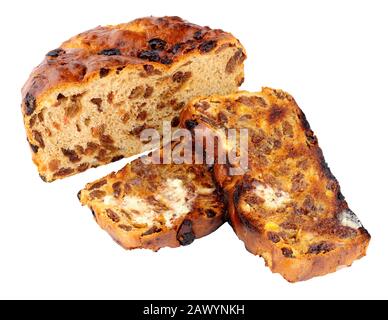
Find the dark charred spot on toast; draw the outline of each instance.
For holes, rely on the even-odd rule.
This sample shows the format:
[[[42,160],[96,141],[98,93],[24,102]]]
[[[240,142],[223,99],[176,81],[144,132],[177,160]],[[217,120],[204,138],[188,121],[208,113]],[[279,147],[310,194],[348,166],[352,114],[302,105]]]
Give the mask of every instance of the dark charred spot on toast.
[[[111,163],[113,163],[121,160],[125,158],[124,157],[123,155],[116,155],[118,156],[115,156],[111,159]]]
[[[277,122],[282,120],[285,115],[286,112],[285,109],[277,105],[273,105],[270,111],[269,115],[269,119],[268,119],[270,124],[273,124]]]
[[[90,209],[92,214],[94,218],[96,218],[96,214],[94,210],[92,209]]]
[[[303,111],[301,109],[298,114],[298,117],[302,126],[302,127],[305,132],[305,134],[308,146],[309,145],[317,145],[317,139],[314,133],[311,129],[310,125]]]
[[[294,256],[292,249],[288,248],[284,247],[286,248],[282,248],[281,250],[284,257],[289,258],[293,258]]]
[[[180,122],[180,120],[178,116],[175,116],[171,121],[171,125],[173,128],[178,127],[178,126]]]
[[[319,243],[318,243],[310,245],[310,246],[307,253],[310,254],[316,254],[314,255],[320,254],[324,254],[333,250],[336,247],[332,244],[324,241]]]
[[[316,155],[319,161],[319,164],[321,169],[326,177],[330,180],[337,185],[337,189],[339,190],[339,186],[337,180],[331,170],[329,166],[324,157],[322,150],[319,148],[317,148],[316,151]]]
[[[358,230],[358,231],[360,234],[365,236],[366,238],[370,239],[371,237],[369,233],[364,227],[360,227]]]
[[[79,201],[81,200],[81,196],[82,190],[81,190],[77,193],[77,197]]]
[[[167,42],[159,38],[154,38],[148,41],[149,46],[152,50],[156,50],[161,51],[165,49]]]
[[[56,58],[60,55],[66,52],[63,49],[59,48],[52,50],[47,53],[46,55],[47,57]]]
[[[303,129],[307,131],[312,129],[311,128],[310,125],[303,111],[299,109],[298,118],[300,121]]]
[[[280,238],[278,234],[273,232],[268,232],[267,236],[270,241],[274,243],[279,243],[281,239]]]
[[[207,53],[211,51],[217,46],[217,42],[214,40],[210,40],[202,43],[199,47],[200,52],[203,53]]]
[[[218,214],[212,209],[207,209],[206,212],[206,216],[209,218],[213,218]]]
[[[120,218],[118,214],[116,212],[111,209],[106,209],[106,213],[109,218],[114,222],[116,223],[120,222]]]
[[[88,186],[88,190],[94,190],[100,188],[105,185],[107,184],[107,179],[102,179],[104,180],[101,180],[93,184],[89,187]]]
[[[141,235],[144,236],[148,236],[153,234],[158,233],[162,231],[163,230],[155,226],[152,227]]]
[[[105,49],[99,52],[98,55],[113,56],[117,55],[121,55],[121,53],[120,49],[116,48],[113,48],[109,49]]]
[[[177,239],[182,246],[186,246],[192,244],[195,239],[195,235],[193,229],[192,230],[193,225],[191,220],[190,220],[187,219],[183,221],[178,231],[177,235]]]
[[[307,143],[310,147],[311,146],[317,145],[318,142],[316,137],[313,131],[311,130],[309,130],[305,132]]]
[[[147,60],[153,62],[159,62],[160,60],[160,56],[158,51],[154,50],[144,50],[146,51],[142,51],[138,54],[138,58],[145,60]]]
[[[39,175],[39,176],[43,182],[47,182],[47,178],[45,176],[41,175]]]
[[[25,110],[26,115],[28,116],[32,115],[36,108],[36,100],[34,96],[30,93],[27,93],[24,100]]]
[[[80,158],[74,150],[62,148],[61,150],[64,156],[67,157],[70,162],[75,163],[79,162],[81,160]]]
[[[110,69],[106,68],[101,68],[99,72],[100,78],[106,77],[109,73],[110,71]]]
[[[345,200],[345,196],[343,195],[341,191],[338,191],[337,194],[337,199],[341,202],[343,202]]]
[[[193,130],[197,125],[198,127],[198,121],[194,119],[189,119],[191,120],[186,120],[185,123],[185,127],[189,130]]]
[[[74,169],[70,168],[62,168],[60,169],[56,172],[54,173],[54,177],[62,177],[70,175],[73,173],[74,173]]]
[[[237,66],[243,63],[243,62],[246,58],[246,56],[243,51],[242,49],[238,49],[235,54],[231,57],[226,66],[226,72],[230,74],[234,72]]]
[[[28,142],[31,149],[33,153],[37,153],[39,149],[39,148],[38,146],[33,144],[27,139],[27,143]]]

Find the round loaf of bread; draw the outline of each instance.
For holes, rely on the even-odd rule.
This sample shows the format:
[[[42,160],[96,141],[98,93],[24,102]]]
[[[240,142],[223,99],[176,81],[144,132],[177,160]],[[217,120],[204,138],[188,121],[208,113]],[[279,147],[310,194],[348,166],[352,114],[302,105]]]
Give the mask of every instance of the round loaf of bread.
[[[33,154],[33,159],[43,180],[48,181],[66,177],[122,158],[132,156],[142,151],[143,144],[139,136],[143,129],[153,128],[161,132],[163,121],[170,121],[173,127],[179,124],[178,115],[185,104],[194,97],[215,94],[228,94],[235,91],[242,83],[244,78],[243,67],[246,53],[239,41],[229,33],[195,25],[176,17],[148,17],[115,26],[98,27],[80,34],[63,43],[60,47],[47,53],[43,62],[33,71],[22,90],[22,108],[27,135]]]

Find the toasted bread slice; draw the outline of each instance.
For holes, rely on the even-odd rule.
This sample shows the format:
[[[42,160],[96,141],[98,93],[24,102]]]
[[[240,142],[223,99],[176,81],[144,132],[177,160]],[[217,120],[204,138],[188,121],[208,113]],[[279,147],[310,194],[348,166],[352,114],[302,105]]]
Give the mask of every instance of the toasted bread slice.
[[[175,247],[189,245],[196,239],[210,234],[222,225],[225,220],[225,210],[212,177],[205,165],[148,164],[144,163],[142,157],[125,166],[122,170],[87,185],[79,194],[81,203],[90,207],[98,224],[111,235],[114,240],[126,249],[144,248],[156,251],[163,247]]]
[[[227,194],[230,222],[236,233],[251,253],[262,256],[273,272],[279,273],[290,282],[301,281],[336,271],[339,267],[351,265],[353,261],[365,255],[370,237],[356,216],[349,208],[340,190],[340,186],[325,162],[322,152],[305,116],[290,95],[282,91],[265,88],[259,93],[240,92],[226,97],[219,96],[203,99],[198,99],[191,103],[181,116],[181,125],[193,129],[210,128],[214,132],[228,128],[242,129],[246,127],[249,131],[248,152],[249,168],[244,174],[237,176],[230,176],[231,164],[216,163],[214,170],[216,179]],[[229,147],[228,140],[221,140],[224,148]],[[242,152],[237,144],[237,154]]]

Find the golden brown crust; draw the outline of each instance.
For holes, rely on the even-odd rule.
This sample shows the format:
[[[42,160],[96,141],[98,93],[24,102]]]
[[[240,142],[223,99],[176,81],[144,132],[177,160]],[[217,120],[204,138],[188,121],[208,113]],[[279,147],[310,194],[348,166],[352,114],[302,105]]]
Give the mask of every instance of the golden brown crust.
[[[224,128],[249,129],[248,151],[249,169],[245,174],[238,176],[230,176],[231,164],[215,164],[214,176],[227,195],[230,222],[239,238],[244,242],[248,250],[254,254],[262,256],[272,271],[280,273],[283,277],[292,282],[305,280],[334,271],[340,266],[349,266],[354,260],[365,256],[370,237],[349,207],[342,194],[338,182],[331,172],[325,161],[317,140],[308,123],[305,116],[291,96],[283,91],[265,88],[259,93],[240,92],[226,97],[215,96],[205,99],[197,99],[186,109],[181,118],[181,126],[195,123],[198,128],[205,126],[214,130]]]
[[[178,17],[149,17],[135,20],[131,22],[114,26],[98,27],[80,34],[63,43],[59,48],[48,52],[43,62],[33,71],[22,90],[23,102],[23,113],[29,117],[35,110],[44,94],[55,88],[89,82],[94,78],[113,69],[130,67],[140,69],[155,66],[162,70],[168,70],[171,66],[189,55],[205,54],[220,47],[227,41],[231,43],[239,43],[232,35],[221,30],[213,30],[208,27],[201,27],[187,22]]]
[[[82,204],[90,207],[98,224],[103,229],[109,233],[114,240],[126,249],[144,248],[156,251],[163,247],[175,247],[191,244],[194,240],[205,236],[213,232],[223,224],[225,220],[224,204],[220,199],[217,189],[211,175],[204,165],[145,164],[139,159],[126,166],[121,170],[87,185],[85,189],[80,192],[79,197]]]

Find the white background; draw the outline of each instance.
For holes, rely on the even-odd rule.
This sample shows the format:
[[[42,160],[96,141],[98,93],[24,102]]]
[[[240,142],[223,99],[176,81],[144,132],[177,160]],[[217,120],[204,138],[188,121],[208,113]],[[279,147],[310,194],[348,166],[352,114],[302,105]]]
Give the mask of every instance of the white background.
[[[0,1],[1,58],[0,79],[1,105],[1,132],[0,281],[0,298],[39,298],[203,299],[340,298],[387,298],[388,231],[387,184],[388,61],[388,7],[386,1],[207,1],[113,1],[13,1]],[[242,41],[248,52],[244,89],[259,90],[262,85],[289,90],[305,112],[318,137],[328,162],[341,184],[345,196],[373,237],[367,256],[352,267],[327,276],[296,284],[290,284],[264,267],[263,260],[249,254],[228,225],[188,247],[162,250],[158,253],[139,250],[127,252],[117,245],[95,224],[89,211],[79,205],[76,194],[86,183],[123,166],[127,160],[58,182],[46,184],[41,181],[31,160],[22,122],[20,89],[34,66],[41,62],[46,52],[59,46],[61,42],[80,32],[100,25],[121,23],[147,15],[178,15],[195,23],[231,31]]]

